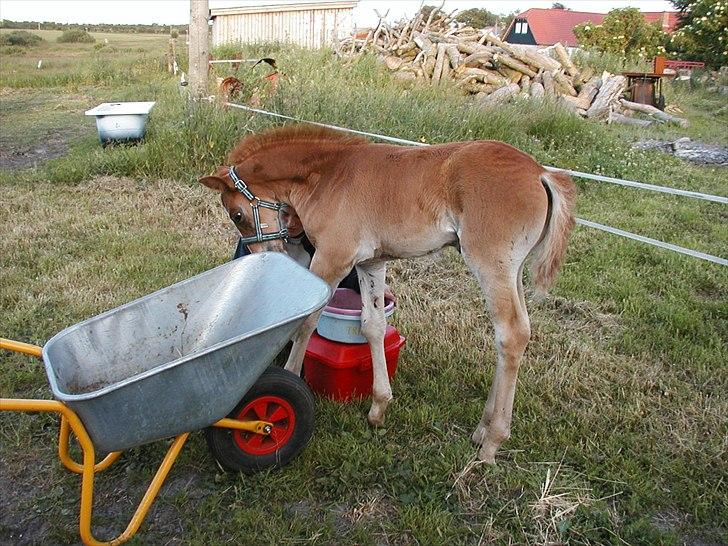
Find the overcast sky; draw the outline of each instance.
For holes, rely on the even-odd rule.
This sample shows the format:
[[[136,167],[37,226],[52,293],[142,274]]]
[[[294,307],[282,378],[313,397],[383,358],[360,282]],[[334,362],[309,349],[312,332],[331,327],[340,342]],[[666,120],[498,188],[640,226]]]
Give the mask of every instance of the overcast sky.
[[[18,21],[27,20],[69,23],[102,23],[187,24],[189,17],[189,0],[0,0],[0,18]],[[371,26],[376,23],[377,18],[374,10],[378,10],[383,16],[389,9],[388,20],[394,20],[415,14],[423,0],[360,0],[353,16],[355,25],[360,27]],[[485,8],[492,12],[504,14],[534,8],[550,8],[554,0],[446,0],[444,9],[450,11],[456,9]],[[668,0],[560,0],[566,7],[578,11],[605,12],[618,7],[636,7],[644,11],[664,11],[674,9]],[[291,0],[209,0],[210,8],[225,7],[232,5],[275,4],[286,3]],[[441,0],[426,0],[425,4],[438,5]]]

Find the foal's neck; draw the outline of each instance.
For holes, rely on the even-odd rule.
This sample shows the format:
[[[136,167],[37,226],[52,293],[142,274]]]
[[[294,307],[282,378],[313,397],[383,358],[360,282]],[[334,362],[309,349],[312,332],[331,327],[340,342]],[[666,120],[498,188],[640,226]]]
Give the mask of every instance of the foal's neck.
[[[267,190],[273,192],[277,198],[287,201],[291,199],[296,200],[307,199],[310,193],[315,192],[319,182],[330,168],[341,159],[343,153],[352,146],[344,146],[334,141],[325,141],[319,142],[304,141],[300,142],[286,142],[278,146],[270,145],[250,155],[237,167],[243,177],[247,174],[251,180],[260,180]]]

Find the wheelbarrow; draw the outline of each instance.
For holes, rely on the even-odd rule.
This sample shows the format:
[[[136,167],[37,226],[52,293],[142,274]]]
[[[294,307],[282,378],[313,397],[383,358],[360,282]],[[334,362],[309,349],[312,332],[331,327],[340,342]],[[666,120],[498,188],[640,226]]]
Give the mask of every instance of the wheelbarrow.
[[[249,472],[286,463],[304,447],[314,430],[313,395],[300,378],[270,364],[305,318],[325,305],[330,296],[329,285],[281,253],[262,253],[235,260],[63,330],[41,347],[0,338],[0,347],[43,359],[54,400],[0,399],[0,411],[60,413],[59,456],[65,468],[82,475],[80,511],[80,536],[85,545],[119,544],[131,538],[139,528],[191,431],[205,429],[206,441],[216,459],[227,469]],[[105,543],[95,539],[91,531],[94,475],[115,463],[123,450],[172,436],[176,436],[123,534]],[[74,461],[68,448],[71,430],[79,442],[84,457],[81,463]],[[98,452],[109,453],[97,463]]]

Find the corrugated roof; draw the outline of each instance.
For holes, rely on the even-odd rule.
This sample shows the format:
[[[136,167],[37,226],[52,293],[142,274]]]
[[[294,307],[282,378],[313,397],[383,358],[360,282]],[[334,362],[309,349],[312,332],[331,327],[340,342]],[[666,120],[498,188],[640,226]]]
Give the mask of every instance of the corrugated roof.
[[[533,8],[517,15],[516,19],[526,19],[530,29],[538,45],[552,45],[559,42],[567,46],[575,46],[579,43],[572,31],[575,26],[582,23],[589,22],[596,24],[601,24],[607,15],[603,13],[581,12],[559,9],[547,9]],[[662,22],[662,31],[671,32],[678,23],[678,12],[641,12],[648,22]],[[515,22],[515,18],[505,35],[507,36]]]
[[[218,3],[221,7],[211,7],[210,12],[212,18],[221,15],[228,15],[298,11],[313,10],[344,9],[352,9],[356,7],[359,0],[280,0],[276,3],[260,3],[249,0],[244,0],[238,5],[234,2]]]

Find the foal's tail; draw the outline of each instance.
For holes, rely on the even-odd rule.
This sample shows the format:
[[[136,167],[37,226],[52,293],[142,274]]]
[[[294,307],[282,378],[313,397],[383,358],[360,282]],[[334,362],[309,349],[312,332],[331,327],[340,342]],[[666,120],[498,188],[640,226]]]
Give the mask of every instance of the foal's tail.
[[[576,195],[576,189],[571,177],[564,173],[548,171],[541,175],[541,181],[549,197],[549,208],[544,232],[540,241],[533,251],[531,266],[533,274],[533,282],[537,291],[546,292],[553,282],[563,260],[570,233],[575,223],[573,215],[573,208]]]

